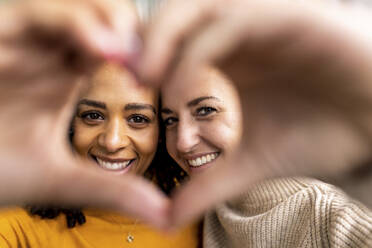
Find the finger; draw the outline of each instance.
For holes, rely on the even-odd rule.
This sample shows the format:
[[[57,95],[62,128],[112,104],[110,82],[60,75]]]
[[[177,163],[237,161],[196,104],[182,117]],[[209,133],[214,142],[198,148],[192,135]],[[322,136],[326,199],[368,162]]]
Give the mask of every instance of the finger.
[[[214,1],[206,0],[200,1],[170,1],[167,6],[161,10],[151,24],[146,35],[143,53],[143,56],[138,63],[133,66],[144,82],[148,82],[152,83],[159,82],[164,76],[173,59],[179,54],[177,50],[191,33],[196,33],[202,23],[210,19],[212,14],[211,7]]]
[[[138,74],[146,81],[151,82],[155,82],[163,79],[174,58],[180,54],[189,54],[189,50],[194,50],[194,55],[198,53],[212,57],[225,54],[225,50],[221,49],[221,40],[228,41],[232,45],[239,41],[242,42],[242,37],[249,37],[250,41],[256,41],[251,44],[253,49],[262,42],[271,41],[272,36],[285,36],[296,30],[300,27],[306,28],[308,18],[313,16],[312,6],[305,8],[302,3],[295,4],[284,1],[233,1],[227,8],[223,2],[206,0],[197,2],[189,1],[178,2],[174,1],[168,8],[164,8],[149,30],[147,37],[143,56],[139,65]],[[199,41],[203,39],[207,41],[202,43],[206,50],[198,49],[183,49],[179,51],[180,46],[185,45],[188,47],[194,47],[189,43],[196,43],[195,39]],[[204,52],[212,50],[217,53]],[[211,32],[215,33],[212,40]]]
[[[107,26],[109,26],[117,36],[120,41],[120,45],[125,52],[126,56],[126,61],[137,58],[142,48],[142,43],[140,38],[138,34],[139,24],[139,18],[136,10],[134,4],[130,1],[120,1],[112,0],[106,1],[98,0],[94,0],[94,3],[98,12],[103,16],[107,23]],[[89,5],[92,1],[89,0]]]
[[[62,71],[67,73],[66,71],[66,67],[64,64],[64,53],[61,51],[56,51],[52,52],[48,51],[41,51],[36,47],[20,47],[23,45],[11,45],[9,46],[0,47],[0,53],[2,54],[2,58],[0,60],[0,77],[3,79],[10,79],[14,82],[23,80],[31,80],[35,77],[37,77],[57,68]],[[20,84],[17,85],[14,83],[10,85],[19,89]]]
[[[256,20],[260,16],[259,20],[264,18],[271,18],[263,14],[254,12],[268,7],[270,2],[259,4],[254,1],[233,1],[227,9],[223,1],[214,1],[206,0],[202,1],[174,1],[161,11],[150,27],[146,37],[144,52],[139,65],[138,74],[142,77],[144,82],[159,82],[165,75],[175,57],[181,54],[188,54],[191,49],[183,49],[180,51],[181,46],[186,44],[187,47],[194,47],[188,43],[194,43],[194,39],[200,40],[205,39],[204,31],[216,29],[216,34],[213,39],[209,39],[203,44],[209,52],[211,46],[216,48],[220,46],[220,39],[236,41],[243,35],[247,35],[247,31],[251,28],[255,27],[254,31],[266,32],[271,27],[262,29],[263,24],[267,24],[267,20],[262,24]],[[232,29],[232,32],[227,32],[230,30],[225,28],[222,32],[219,28],[222,23]],[[244,27],[246,19],[250,19],[252,23],[249,27]],[[193,49],[204,54],[210,54],[203,50],[199,49]],[[228,36],[224,33],[234,33],[234,36]],[[285,6],[278,4],[283,10]],[[198,37],[203,35],[203,39]]]
[[[193,178],[174,195],[171,216],[171,220],[172,226],[181,226],[191,222],[202,215],[204,213],[223,201],[231,199],[249,189],[249,186],[263,179],[261,171],[254,169],[258,167],[257,162],[247,156],[243,157],[239,155],[239,160],[233,160],[226,164],[217,164],[212,168],[205,172]]]
[[[117,57],[115,53],[108,57],[109,60],[116,60],[126,65],[128,60],[134,60],[138,57],[142,47],[142,42],[138,35],[139,23],[139,19],[133,3],[130,1],[120,1],[110,0],[106,1],[98,0],[83,0],[83,2],[87,8],[93,8],[97,16],[108,29],[114,34],[116,39],[117,50],[123,51],[125,57]]]
[[[66,3],[58,1],[49,2],[46,4],[42,1],[37,4],[32,2],[27,5],[28,10],[25,14],[24,21],[28,25],[28,29],[45,36],[53,41],[65,42],[73,44],[93,57],[102,57],[119,59],[123,59],[126,52],[117,36],[115,32],[98,14],[93,7],[88,7],[80,1],[75,3],[71,2]],[[56,39],[56,34],[61,40]]]
[[[2,3],[0,10],[0,42],[1,42],[8,39],[9,37],[13,37],[19,34],[22,30],[24,26],[19,24],[21,23],[20,22],[19,13],[17,12],[17,8],[14,7],[15,3],[11,3],[7,2],[9,3]]]
[[[190,83],[198,80],[199,75],[201,75],[202,71],[206,66],[215,65],[220,58],[224,58],[232,53],[232,50],[239,48],[240,36],[239,28],[231,28],[230,22],[227,25],[225,20],[217,20],[202,29],[204,30],[199,30],[199,34],[188,39],[188,43],[184,45],[183,51],[183,55],[175,66],[173,66],[172,70],[167,76],[168,80],[163,82],[164,85],[169,84],[182,86],[183,85],[190,85]],[[218,39],[218,44],[214,41]]]
[[[86,162],[81,162],[72,166],[58,166],[54,168],[50,168],[51,173],[48,175],[48,181],[44,184],[50,186],[40,192],[40,201],[47,200],[57,204],[80,206],[89,206],[106,208],[111,209],[141,220],[159,228],[164,228],[167,224],[169,201],[156,187],[143,179],[133,176],[116,177],[95,169],[93,165]]]

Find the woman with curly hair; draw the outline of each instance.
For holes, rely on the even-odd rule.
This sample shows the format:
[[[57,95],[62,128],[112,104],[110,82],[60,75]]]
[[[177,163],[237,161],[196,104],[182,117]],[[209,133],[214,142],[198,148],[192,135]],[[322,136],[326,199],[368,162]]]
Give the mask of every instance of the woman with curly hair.
[[[111,64],[105,64],[93,76],[88,87],[84,89],[78,102],[75,115],[72,121],[70,136],[72,146],[77,155],[89,161],[85,165],[93,166],[105,173],[125,178],[125,174],[134,174],[144,176],[160,186],[165,193],[169,193],[183,177],[182,170],[177,166],[172,166],[171,160],[167,155],[162,144],[158,146],[159,140],[159,123],[158,119],[159,99],[158,92],[154,89],[147,87],[140,87],[130,72],[117,65]],[[73,209],[54,207],[29,207],[25,209],[13,209],[0,213],[0,247],[126,247],[130,245],[134,247],[196,247],[198,242],[198,227],[194,225],[187,227],[172,235],[167,235],[154,230],[137,220],[128,218],[114,212],[87,208]]]

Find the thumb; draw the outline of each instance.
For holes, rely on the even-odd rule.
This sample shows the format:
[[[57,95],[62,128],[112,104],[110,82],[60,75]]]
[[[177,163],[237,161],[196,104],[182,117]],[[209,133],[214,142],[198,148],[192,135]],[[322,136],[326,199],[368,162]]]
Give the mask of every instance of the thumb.
[[[224,163],[219,163],[206,171],[194,177],[183,187],[175,194],[171,216],[171,221],[174,226],[179,226],[191,221],[202,215],[206,211],[218,203],[232,198],[245,191],[250,186],[267,176],[263,170],[256,170],[259,168],[257,161],[256,161],[247,155],[243,156],[232,156],[236,158]]]
[[[169,200],[153,185],[144,179],[134,175],[116,176],[108,174],[101,170],[94,168],[95,165],[86,165],[90,162],[76,161],[70,166],[54,166],[52,174],[48,175],[49,185],[46,195],[48,197],[47,201],[51,201],[54,203],[68,204],[83,206],[90,206],[108,208],[142,220],[159,228],[164,228],[167,223],[168,214]]]

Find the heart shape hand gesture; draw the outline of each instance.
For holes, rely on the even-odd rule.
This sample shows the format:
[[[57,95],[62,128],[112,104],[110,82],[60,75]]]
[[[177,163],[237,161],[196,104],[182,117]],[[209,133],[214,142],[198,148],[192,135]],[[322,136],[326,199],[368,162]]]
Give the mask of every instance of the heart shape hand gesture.
[[[0,62],[2,139],[0,143],[1,165],[0,198],[2,204],[48,201],[79,204],[93,204],[126,212],[159,227],[182,224],[198,216],[216,203],[230,198],[256,182],[270,177],[299,175],[343,176],[370,157],[371,128],[370,124],[372,68],[371,28],[372,19],[368,11],[350,7],[315,3],[289,3],[285,1],[232,1],[208,0],[172,1],[146,29],[143,51],[139,57],[138,42],[135,35],[138,25],[130,6],[111,1],[90,0],[64,1],[55,0],[46,2],[30,2],[5,6],[0,11],[0,18],[12,23],[7,26],[0,19]],[[80,164],[86,161],[77,161],[70,152],[65,135],[80,86],[84,86],[84,77],[107,59],[116,61],[130,67],[145,83],[178,86],[186,85],[194,81],[198,71],[206,65],[214,65],[231,78],[239,91],[243,111],[244,131],[239,149],[233,152],[229,163],[217,163],[214,169],[193,178],[170,199],[142,179],[130,175],[124,179],[104,176],[96,170],[82,170]]]

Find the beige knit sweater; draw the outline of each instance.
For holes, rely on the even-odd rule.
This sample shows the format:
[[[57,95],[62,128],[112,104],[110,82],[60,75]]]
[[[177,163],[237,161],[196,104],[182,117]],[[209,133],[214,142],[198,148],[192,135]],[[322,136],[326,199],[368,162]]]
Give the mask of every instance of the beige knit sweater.
[[[243,195],[237,200],[222,204],[205,216],[204,224],[203,247],[208,248],[233,247],[241,248],[246,247],[348,247],[372,247],[372,212],[361,204],[351,199],[341,191],[335,187],[313,179],[303,178],[293,178],[289,179],[277,179],[261,183]]]

